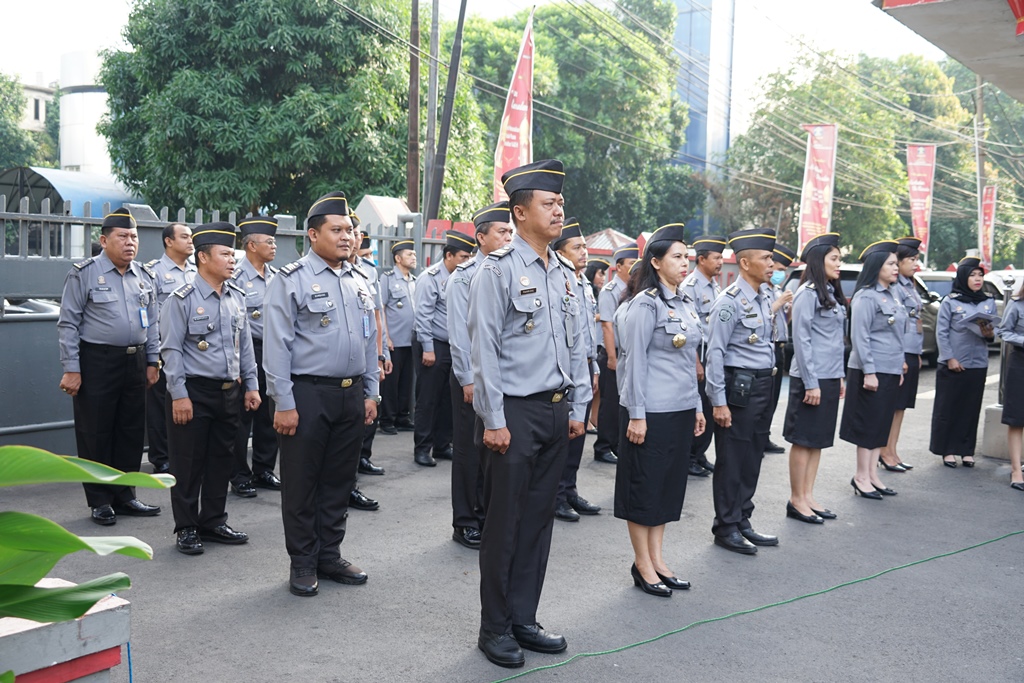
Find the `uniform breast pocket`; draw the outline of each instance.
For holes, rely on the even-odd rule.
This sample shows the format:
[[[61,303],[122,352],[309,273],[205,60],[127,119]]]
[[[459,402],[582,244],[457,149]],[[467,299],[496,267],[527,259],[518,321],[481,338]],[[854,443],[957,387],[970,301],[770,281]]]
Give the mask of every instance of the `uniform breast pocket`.
[[[325,299],[307,300],[299,309],[297,325],[299,329],[308,333],[319,334],[329,333],[338,323],[339,312],[332,301]]]
[[[653,342],[654,347],[663,350],[671,350],[682,349],[690,341],[689,337],[691,330],[689,326],[677,320],[666,320],[658,323],[655,328]],[[699,342],[699,332],[695,327],[692,331],[697,337]]]
[[[113,291],[107,290],[90,290],[89,295],[90,302],[95,305],[94,309],[101,315],[113,318],[119,316],[119,299]]]
[[[878,317],[880,321],[875,324],[882,325],[886,327],[892,326],[896,324],[897,308],[895,303],[880,303]]]
[[[543,333],[547,327],[547,312],[541,299],[533,296],[525,296],[512,299],[512,303],[515,310],[513,332],[518,335]]]
[[[740,317],[740,322],[743,327],[749,330],[754,331],[761,329],[762,325],[761,317],[756,315],[751,317],[744,316]]]
[[[199,321],[191,320],[188,323],[188,335],[195,337],[207,335],[217,327],[207,319]]]

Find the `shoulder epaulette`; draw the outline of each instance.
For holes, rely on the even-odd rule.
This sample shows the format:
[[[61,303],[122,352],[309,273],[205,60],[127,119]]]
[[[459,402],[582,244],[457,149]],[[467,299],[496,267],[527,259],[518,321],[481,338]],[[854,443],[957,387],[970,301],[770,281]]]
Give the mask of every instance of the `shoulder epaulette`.
[[[457,265],[456,269],[460,271],[464,271],[469,269],[477,265],[476,259],[469,259]]]
[[[723,293],[732,298],[734,298],[738,295],[740,291],[738,283],[734,283],[726,288]]]
[[[425,273],[429,274],[433,276],[438,274],[440,269],[441,264],[440,262],[433,265],[426,269]]]
[[[954,299],[959,299],[962,295],[958,292],[951,292],[948,296],[949,298]]]
[[[689,294],[684,292],[680,296],[681,300],[687,303],[692,303],[695,301],[694,300]]]
[[[366,280],[370,280],[368,274],[364,271],[356,264],[351,264],[352,270],[361,276]]]
[[[268,263],[266,265],[265,263],[265,268],[271,275],[275,275],[278,271],[279,270]]]
[[[305,264],[301,261],[295,261],[284,266],[280,270],[281,273],[286,276],[289,276],[293,273],[302,268]]]
[[[242,294],[245,294],[245,291],[239,286],[233,282],[229,281],[225,283],[229,288],[233,289]]]
[[[148,268],[153,268],[159,263],[160,259],[153,259],[145,264]]]
[[[141,269],[148,274],[151,279],[156,279],[156,275],[152,268],[145,264],[140,264]]]
[[[172,292],[172,295],[182,299],[185,299],[188,295],[195,287],[191,284],[185,284]]]
[[[562,254],[556,250],[555,254],[560,263],[574,272],[575,272],[575,265],[567,258]]]
[[[806,289],[815,290],[815,283],[810,281],[803,283],[800,287],[800,289]]]
[[[614,280],[612,280],[602,287],[602,291],[612,291],[614,288]]]
[[[682,283],[683,287],[695,287],[697,283],[695,274],[691,274],[686,277]]]
[[[410,273],[410,281],[415,281],[417,278],[418,277],[414,274]]]
[[[644,291],[644,294],[652,298],[656,298],[657,296],[657,288],[651,288]]]
[[[993,294],[989,292],[990,293],[986,293],[986,297],[990,299],[991,299],[995,298]]]
[[[94,262],[94,258],[90,257],[82,261],[73,264],[73,267],[79,270],[82,270],[92,263]]]
[[[488,258],[500,259],[511,253],[514,249],[513,245],[509,245],[493,251],[488,255]]]
[[[392,268],[393,269],[388,269],[382,272],[382,277],[385,276],[390,276],[394,274],[394,269]]]
[[[232,280],[237,280],[241,277],[242,273],[242,269],[239,269],[234,271],[231,277]]]

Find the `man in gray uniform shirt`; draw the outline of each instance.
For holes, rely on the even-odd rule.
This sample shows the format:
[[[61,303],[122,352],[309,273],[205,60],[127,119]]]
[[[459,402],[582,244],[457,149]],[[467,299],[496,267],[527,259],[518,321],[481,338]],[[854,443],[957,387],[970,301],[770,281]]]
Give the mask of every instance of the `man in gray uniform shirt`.
[[[385,434],[394,435],[400,431],[413,431],[414,427],[410,414],[414,371],[412,356],[415,310],[413,301],[417,278],[411,271],[416,268],[417,258],[413,240],[400,240],[392,245],[391,250],[395,265],[393,269],[385,270],[380,279],[382,309],[387,325],[387,346],[392,364],[392,373],[386,377],[382,388],[383,400],[381,406],[380,431]]]
[[[162,236],[165,254],[145,264],[153,272],[153,282],[159,308],[173,291],[185,284],[191,283],[195,276],[196,266],[188,260],[194,252],[191,229],[182,223],[170,223],[163,229]],[[146,399],[148,454],[148,459],[155,473],[165,473],[169,470],[167,448],[167,425],[165,409],[166,393],[166,379],[161,370],[158,382],[148,389]]]
[[[242,410],[255,411],[260,405],[256,364],[248,323],[244,291],[230,280],[235,266],[235,226],[224,221],[197,226],[193,239],[197,252],[197,275],[193,282],[178,288],[160,308],[161,351],[171,403],[167,408],[169,457],[177,483],[170,491],[179,551],[193,556],[204,551],[201,539],[228,544],[246,544],[248,535],[228,527],[225,506]]]
[[[749,522],[754,509],[753,501],[772,418],[771,401],[775,371],[772,337],[773,316],[767,283],[773,268],[774,231],[754,228],[729,234],[729,245],[734,251],[740,275],[737,281],[725,289],[711,308],[706,371],[707,393],[714,407],[716,460],[713,482],[715,517],[712,529],[715,544],[733,552],[755,554],[758,546],[778,545],[778,537],[756,533]]]
[[[548,244],[560,234],[564,216],[561,190],[565,174],[560,161],[544,160],[508,171],[502,178],[517,233],[510,246],[491,253],[471,281],[468,314],[474,385],[474,407],[479,418],[476,440],[484,445],[484,522],[480,550],[481,594],[481,626],[477,645],[491,662],[506,667],[520,667],[526,662],[521,648],[553,654],[566,650],[566,639],[541,628],[536,615],[550,549],[555,497],[567,455],[568,439],[583,437],[585,407],[592,397],[581,306],[574,289],[575,273],[560,262]]]
[[[345,193],[333,192],[318,199],[308,211],[307,232],[312,248],[299,260],[283,267],[268,288],[264,309],[264,366],[274,413],[274,426],[279,435],[283,518],[286,548],[290,558],[290,592],[303,597],[318,594],[318,576],[347,584],[365,584],[368,575],[340,556],[340,545],[345,535],[349,496],[354,487],[364,427],[377,417],[378,394],[377,333],[371,296],[362,277],[356,274],[348,260],[356,244]]]
[[[58,387],[73,398],[77,455],[127,472],[139,471],[145,434],[145,391],[158,380],[159,342],[157,324],[157,305],[150,272],[134,260],[138,245],[136,221],[123,207],[104,217],[100,241],[103,250],[99,255],[74,264],[65,281],[58,324],[61,363],[64,371]],[[141,516],[158,515],[161,508],[140,503],[131,487],[93,484],[83,484],[92,520],[99,525],[115,525],[117,514]]]
[[[487,255],[511,242],[513,230],[510,224],[510,215],[507,200],[483,208],[473,216],[479,248],[475,256],[457,267],[450,277],[445,290],[447,306],[447,322],[452,361],[450,382],[453,420],[452,491],[453,525],[453,540],[471,549],[478,549],[483,518],[482,503],[482,473],[479,450],[474,442],[476,416],[473,407],[473,377],[469,334],[466,320],[468,310],[469,284],[479,265]]]
[[[257,215],[246,218],[239,222],[245,256],[236,267],[231,282],[244,291],[246,312],[258,370],[260,405],[256,411],[241,411],[240,427],[235,444],[235,462],[231,480],[231,491],[242,497],[256,497],[256,487],[272,490],[280,490],[281,482],[274,472],[276,464],[278,447],[266,392],[266,377],[263,368],[263,308],[267,285],[277,272],[269,263],[276,257],[276,241],[277,219],[271,216]],[[248,461],[249,438],[252,434],[252,467]]]

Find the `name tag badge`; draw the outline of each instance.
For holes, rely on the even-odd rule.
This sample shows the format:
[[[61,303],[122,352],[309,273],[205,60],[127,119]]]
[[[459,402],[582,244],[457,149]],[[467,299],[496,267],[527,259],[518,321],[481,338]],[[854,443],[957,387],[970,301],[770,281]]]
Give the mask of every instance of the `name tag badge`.
[[[139,308],[140,321],[141,327],[144,329],[149,327],[148,312],[146,308]]]
[[[368,314],[364,312],[362,318],[363,328],[363,332],[364,338],[369,338],[370,334],[370,322]]]

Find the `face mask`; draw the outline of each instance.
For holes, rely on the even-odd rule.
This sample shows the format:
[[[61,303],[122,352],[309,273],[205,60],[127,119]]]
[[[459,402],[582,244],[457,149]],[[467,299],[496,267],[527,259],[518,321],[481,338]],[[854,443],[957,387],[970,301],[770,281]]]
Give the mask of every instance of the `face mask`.
[[[771,276],[770,282],[776,286],[781,286],[785,279],[786,274],[785,271],[774,271]]]

